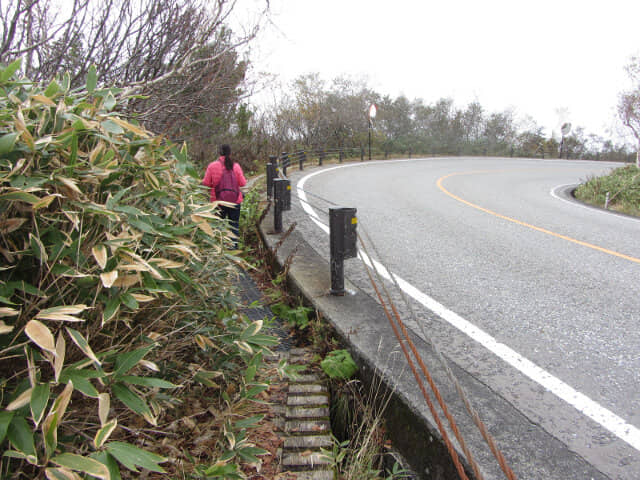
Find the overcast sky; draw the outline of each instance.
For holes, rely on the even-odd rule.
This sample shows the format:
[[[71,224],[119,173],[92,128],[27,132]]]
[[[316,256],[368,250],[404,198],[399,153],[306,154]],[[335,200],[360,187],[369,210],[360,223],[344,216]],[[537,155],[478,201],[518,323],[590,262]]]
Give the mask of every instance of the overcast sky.
[[[640,1],[634,0],[538,0],[534,2],[518,0],[271,0],[273,26],[262,33],[253,59],[258,69],[278,75],[284,83],[304,73],[317,72],[327,81],[341,75],[366,78],[368,85],[381,94],[405,95],[410,99],[421,98],[430,104],[443,97],[451,97],[460,108],[477,99],[490,113],[513,107],[519,116],[530,115],[550,134],[563,121],[586,127],[587,131],[604,135],[614,124],[617,96],[629,83],[624,68],[632,56],[640,54]],[[558,115],[559,108],[569,115]]]

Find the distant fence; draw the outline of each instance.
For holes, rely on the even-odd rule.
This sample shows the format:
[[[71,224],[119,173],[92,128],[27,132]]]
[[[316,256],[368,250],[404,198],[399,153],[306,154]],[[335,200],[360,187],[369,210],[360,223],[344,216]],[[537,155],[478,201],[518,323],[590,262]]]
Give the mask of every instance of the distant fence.
[[[324,162],[330,159],[337,159],[341,164],[345,159],[356,158],[360,158],[360,161],[367,159],[371,160],[372,156],[387,159],[391,152],[383,150],[368,150],[363,147],[349,147],[347,148],[309,149],[302,149],[289,152],[283,152],[279,155],[271,155],[269,158],[269,163],[275,164],[282,173],[286,176],[286,169],[292,165],[297,164],[299,169],[303,170],[306,163],[316,161],[319,166],[322,166]],[[408,158],[412,158],[412,150],[405,153]]]

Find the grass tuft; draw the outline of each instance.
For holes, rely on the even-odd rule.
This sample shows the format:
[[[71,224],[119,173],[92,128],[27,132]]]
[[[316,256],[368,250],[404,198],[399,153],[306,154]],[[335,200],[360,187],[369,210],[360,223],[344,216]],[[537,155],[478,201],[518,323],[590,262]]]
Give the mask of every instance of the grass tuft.
[[[636,216],[640,216],[640,170],[634,165],[629,165],[613,170],[610,174],[599,177],[592,177],[575,190],[575,197],[580,200],[592,205],[617,211],[623,213]],[[607,195],[608,193],[609,199],[607,205]]]

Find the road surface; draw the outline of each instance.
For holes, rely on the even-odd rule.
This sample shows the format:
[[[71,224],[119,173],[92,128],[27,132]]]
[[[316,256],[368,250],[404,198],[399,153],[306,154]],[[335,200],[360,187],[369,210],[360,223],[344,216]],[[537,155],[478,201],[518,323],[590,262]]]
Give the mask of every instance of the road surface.
[[[569,186],[620,165],[598,162],[482,158],[434,158],[413,160],[346,164],[291,175],[295,207],[291,213],[307,240],[328,259],[328,237],[310,218],[314,215],[328,225],[326,213],[331,204],[358,208],[358,231],[370,237],[383,264],[402,280],[417,312],[417,322],[408,321],[413,330],[435,342],[446,356],[481,381],[610,478],[640,478],[640,248],[640,221],[590,208],[564,198],[563,193]],[[347,278],[363,289],[368,290],[360,261],[348,261]]]

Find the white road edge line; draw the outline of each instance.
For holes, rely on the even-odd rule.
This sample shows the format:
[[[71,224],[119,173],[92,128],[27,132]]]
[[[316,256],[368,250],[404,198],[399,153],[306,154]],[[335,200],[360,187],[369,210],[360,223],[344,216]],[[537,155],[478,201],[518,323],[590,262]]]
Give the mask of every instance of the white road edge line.
[[[395,274],[393,274],[400,287],[408,295],[438,316],[487,349],[499,358],[570,405],[583,414],[600,425],[640,452],[640,430],[623,419],[524,357],[506,345],[499,342],[493,337],[435,300]],[[330,168],[318,171],[305,176],[297,183],[297,194],[304,210],[310,217],[325,233],[329,234],[329,227],[321,222],[317,214],[308,202],[304,189],[306,181],[316,175],[338,169],[359,166],[365,164],[350,164]],[[390,275],[386,268],[374,260],[375,267],[384,278],[391,279]],[[360,258],[370,266],[372,262],[360,251]]]
[[[580,203],[566,199],[557,192],[565,189],[568,187],[577,186],[574,184],[566,184],[564,185],[559,185],[551,189],[549,193],[552,197],[556,199],[572,205],[575,207],[580,208],[587,209],[593,212],[597,212],[604,215],[609,215],[614,214],[617,218],[624,219],[628,221],[636,222],[640,221],[640,219],[623,215],[617,214],[617,212],[611,212],[603,210],[599,208],[587,205],[583,205]]]

